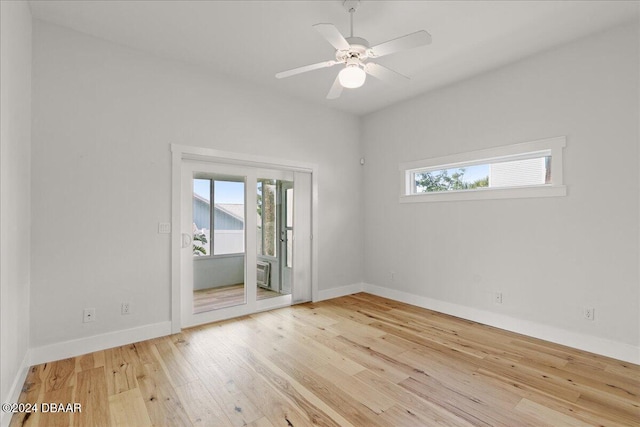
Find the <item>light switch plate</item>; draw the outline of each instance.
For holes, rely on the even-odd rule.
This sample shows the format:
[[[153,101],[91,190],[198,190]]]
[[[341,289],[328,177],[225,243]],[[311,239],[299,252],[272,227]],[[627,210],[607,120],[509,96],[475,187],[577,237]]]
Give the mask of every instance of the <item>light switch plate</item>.
[[[171,232],[171,224],[169,223],[159,223],[158,228],[158,233],[161,234],[170,234]]]

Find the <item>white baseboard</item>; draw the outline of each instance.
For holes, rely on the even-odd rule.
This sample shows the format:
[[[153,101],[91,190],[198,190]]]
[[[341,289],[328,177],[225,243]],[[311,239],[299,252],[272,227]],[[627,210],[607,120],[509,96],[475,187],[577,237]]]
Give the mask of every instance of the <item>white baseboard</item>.
[[[16,376],[9,391],[7,402],[2,403],[17,403],[21,393],[23,385],[26,379],[29,370],[31,366],[30,355],[30,351],[27,351],[20,366]],[[0,426],[5,427],[9,426],[13,414],[2,411],[0,414]]]
[[[474,308],[433,299],[405,292],[369,284],[363,282],[362,291],[368,293],[443,313],[495,327],[582,350],[610,357],[635,364],[640,364],[640,347],[589,335],[569,331],[559,328]]]
[[[355,293],[362,292],[363,288],[363,283],[356,283],[340,287],[323,290],[319,290],[317,299],[314,302],[326,300],[340,297],[353,294]]]
[[[133,343],[171,334],[171,322],[167,321],[124,330],[111,332],[73,340],[37,347],[30,350],[31,355],[30,359],[31,365],[35,365],[77,356],[84,354]]]

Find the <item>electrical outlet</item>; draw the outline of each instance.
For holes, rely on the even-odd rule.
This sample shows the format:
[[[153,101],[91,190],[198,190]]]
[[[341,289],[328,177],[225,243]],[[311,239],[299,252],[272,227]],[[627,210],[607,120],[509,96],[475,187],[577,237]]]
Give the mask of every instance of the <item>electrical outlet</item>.
[[[91,322],[95,321],[95,308],[85,308],[83,311],[83,323]]]
[[[592,307],[586,307],[583,312],[585,320],[589,320],[593,321],[595,317],[595,309]]]
[[[500,292],[495,292],[494,297],[494,302],[498,304],[502,304],[503,300],[502,293]]]
[[[123,302],[121,305],[121,313],[122,315],[126,315],[131,314],[131,303],[129,302]]]
[[[390,271],[390,278],[392,283],[396,282],[395,281],[395,274],[397,274],[393,271]]]

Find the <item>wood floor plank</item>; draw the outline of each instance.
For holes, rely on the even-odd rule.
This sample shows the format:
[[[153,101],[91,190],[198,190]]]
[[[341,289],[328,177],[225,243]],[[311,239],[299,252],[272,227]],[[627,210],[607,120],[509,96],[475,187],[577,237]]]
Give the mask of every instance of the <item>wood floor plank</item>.
[[[364,336],[350,332],[344,332],[339,334],[344,338],[354,343],[363,347],[363,348],[372,350],[378,353],[383,354],[389,357],[393,357],[398,354],[405,352],[405,348],[396,345],[385,338],[389,335],[385,333],[385,334],[375,338],[368,336]]]
[[[356,426],[381,426],[374,412],[362,405],[354,399],[351,390],[342,389],[326,380],[320,375],[309,369],[305,366],[301,365],[288,355],[282,353],[276,360],[272,356],[272,361],[288,374],[309,389],[327,404],[333,408],[350,423]]]
[[[54,427],[71,426],[73,422],[72,418],[75,414],[68,412],[63,412],[59,411],[53,412],[41,406],[38,413],[36,413],[29,419],[30,423],[26,425],[46,427]],[[73,398],[74,392],[73,387],[56,388],[44,393],[41,401],[47,405],[56,404],[65,404],[73,402]]]
[[[586,423],[553,410],[543,405],[538,404],[527,399],[522,399],[515,408],[518,412],[526,414],[535,419],[538,420],[540,426],[547,426],[552,427],[560,425],[571,427],[590,427],[594,425]]]
[[[269,360],[257,352],[248,347],[237,347],[236,351],[246,362],[252,366],[256,373],[266,379],[277,390],[282,394],[290,399],[314,424],[319,425],[333,427],[353,427],[349,422],[336,412],[320,398],[307,388],[286,373]]]
[[[149,342],[136,343],[135,349],[142,359],[148,361],[148,363],[141,364],[140,362],[136,378],[148,413],[153,425],[190,426],[191,423],[174,389],[159,362],[153,357],[152,344]]]
[[[315,336],[314,340],[324,347],[329,349],[342,356],[352,361],[358,365],[370,370],[379,371],[379,373],[392,377],[394,381],[399,381],[407,377],[405,374],[392,368],[386,369],[382,366],[382,362],[378,360],[373,356],[365,352],[362,352],[348,344],[339,340],[340,336],[333,337]]]
[[[537,391],[561,398],[567,401],[575,402],[580,397],[580,393],[571,383],[565,383],[543,371],[530,367],[525,363],[516,362],[496,356],[492,356],[485,359],[485,363],[483,367],[478,370],[486,375],[489,371],[497,374],[495,375],[509,378],[519,382],[524,385],[533,388]]]
[[[279,318],[283,319],[286,330],[294,330],[310,338],[321,337],[331,338],[340,334],[338,332],[330,330],[323,326],[317,326],[305,321],[305,318],[301,318],[298,316],[294,316],[290,313],[282,310],[277,310],[269,313]]]
[[[147,412],[146,407],[139,388],[134,388],[109,396],[109,407],[111,419],[111,423],[113,427],[124,427],[131,426],[148,427],[152,425],[151,421]]]
[[[338,336],[330,340],[321,341],[324,345],[350,358],[357,363],[378,374],[396,383],[408,378],[410,374],[395,360],[383,354],[372,349],[352,341],[342,336]]]
[[[511,411],[521,399],[520,395],[503,389],[490,387],[483,377],[474,372],[467,372],[463,370],[451,369],[449,365],[436,360],[427,358],[409,351],[397,357],[408,365],[414,367],[414,372],[411,377],[417,381],[430,386],[436,385],[438,388],[445,384],[447,389],[464,396],[468,396],[476,403],[487,405],[502,411]]]
[[[82,411],[74,414],[74,426],[93,427],[98,427],[102,426],[106,427],[111,425],[111,417],[109,409],[109,404],[106,380],[104,366],[87,370],[84,370],[77,374],[77,382],[75,394],[75,398],[82,408]]]
[[[265,417],[262,418],[251,423],[246,426],[248,427],[276,427]]]
[[[420,328],[412,325],[406,326],[396,326],[380,322],[377,322],[370,325],[388,334],[391,334],[422,346],[447,354],[455,353],[456,358],[461,358],[465,356],[479,360],[487,355],[479,351],[458,346],[452,347],[452,341],[442,340],[429,335],[420,330]]]
[[[234,332],[243,337],[250,337],[251,345],[260,350],[264,355],[268,356],[283,351],[288,352],[290,346],[296,344],[289,341],[283,331],[275,331],[253,318],[234,327]]]
[[[326,327],[336,323],[338,323],[338,321],[335,317],[323,315],[316,307],[295,306],[290,312],[291,317],[304,323],[319,327]]]
[[[385,411],[380,417],[380,419],[385,426],[413,426],[417,427],[432,426],[442,426],[463,425],[461,424],[452,424],[448,421],[443,419],[438,419],[426,418],[412,409],[408,409],[400,405],[394,405],[394,406]],[[471,424],[466,424],[464,425],[471,426]]]
[[[327,427],[426,426],[475,427],[608,426],[640,427],[640,366],[537,339],[360,292],[350,296],[271,311],[190,328],[180,333],[31,367],[20,395],[20,403],[82,403],[82,413],[55,412],[17,413],[11,418],[10,426],[228,426],[278,427],[323,426]]]
[[[271,313],[260,313],[260,316],[253,317],[260,323],[273,331],[287,331],[290,344],[290,354],[306,363],[314,364],[318,366],[322,366],[328,363],[348,375],[352,375],[366,368],[345,356],[320,344],[314,339],[300,332],[294,322],[289,322],[283,321],[280,317],[272,315]]]
[[[444,384],[434,381],[426,381],[420,382],[413,378],[410,378],[400,383],[401,386],[423,398],[430,401],[435,404],[443,407],[460,418],[462,418],[475,426],[524,426],[537,427],[534,420],[527,419],[523,416],[518,416],[500,409],[492,408],[488,402],[481,400],[477,395],[461,393],[457,390],[449,388]]]
[[[419,414],[419,418],[424,421],[424,425],[448,426],[459,427],[470,427],[474,425],[452,413],[442,407],[422,398],[400,386],[391,382],[386,379],[379,376],[368,370],[356,374],[356,377],[377,392],[391,400],[404,409],[409,408],[413,414]]]
[[[280,393],[279,390],[274,391],[268,380],[261,376],[256,374],[256,371],[249,364],[245,363],[240,355],[222,344],[218,350],[226,359],[224,366],[233,371],[233,376],[228,380],[233,382],[243,394],[247,396],[274,425],[286,425],[290,424],[300,426],[310,426],[314,423],[290,401],[287,396]]]
[[[94,365],[94,361],[93,359],[94,357],[92,353],[88,354],[87,354],[80,356],[78,356],[75,360],[75,371],[78,372],[87,369],[91,369],[95,367]]]
[[[348,320],[367,325],[379,320],[361,313],[359,307],[355,306],[352,304],[337,304],[332,306],[322,305],[318,305],[315,309],[320,313],[327,317],[332,318],[338,321]]]
[[[191,367],[191,366],[169,339],[156,339],[156,344],[154,348],[157,352],[157,358],[174,388],[178,387],[199,379]]]
[[[203,362],[199,364],[190,364],[193,370],[227,417],[234,426],[243,426],[264,417],[257,405],[253,402],[240,390],[236,387],[232,371],[228,372],[225,367],[220,365],[220,356],[216,354],[217,346],[209,342],[200,341],[196,338],[192,339],[187,335],[188,344],[177,347],[186,354],[196,355]]]
[[[601,394],[610,395],[614,398],[631,403],[639,402],[640,396],[640,384],[626,383],[617,381],[612,374],[604,378],[600,375],[589,374],[566,370],[564,367],[560,368],[549,366],[546,363],[530,359],[526,359],[522,361],[527,367],[538,371],[560,384],[569,384],[575,390],[583,394]]]
[[[345,319],[344,321],[339,322],[327,327],[328,329],[333,330],[342,335],[344,333],[353,333],[359,336],[370,338],[378,338],[386,334],[385,332],[378,329],[374,327],[367,325],[363,325],[353,321]]]
[[[580,406],[591,408],[598,413],[607,414],[608,417],[630,425],[640,425],[640,401],[634,402],[622,401],[613,396],[600,393],[582,393],[576,403]]]
[[[394,405],[393,401],[377,391],[372,389],[366,384],[354,376],[346,376],[341,372],[335,370],[331,365],[326,365],[314,371],[318,374],[325,380],[329,381],[333,385],[344,390],[348,390],[352,398],[371,411],[379,415],[383,413],[388,409]]]
[[[107,378],[107,385],[108,395],[110,396],[130,390],[138,387],[134,365],[127,358],[126,350],[122,347],[116,347],[104,351],[104,365]]]
[[[75,377],[75,360],[71,358],[69,359],[65,359],[53,362],[45,365],[42,373],[45,377],[44,384],[44,392],[71,387],[74,385]]]
[[[575,403],[567,402],[560,399],[539,393],[531,393],[526,399],[563,414],[582,422],[599,426],[622,426],[635,425],[629,423],[616,412],[608,410],[602,411],[598,408],[590,405],[587,403],[579,401]]]
[[[629,378],[631,381],[638,382],[640,381],[640,370],[636,368],[639,365],[635,365],[628,363],[617,363],[613,364],[606,364],[605,371],[625,378]]]
[[[233,425],[221,408],[200,380],[196,380],[177,387],[176,392],[184,407],[191,421],[194,426],[229,427]]]

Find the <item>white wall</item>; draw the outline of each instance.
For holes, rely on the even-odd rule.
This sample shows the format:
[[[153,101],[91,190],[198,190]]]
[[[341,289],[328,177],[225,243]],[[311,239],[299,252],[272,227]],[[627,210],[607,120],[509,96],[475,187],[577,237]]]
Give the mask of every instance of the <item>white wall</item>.
[[[33,190],[31,343],[33,347],[170,320],[170,237],[157,233],[158,221],[170,221],[171,160],[169,144],[174,143],[309,162],[319,164],[319,290],[360,282],[362,269],[361,236],[360,156],[358,119],[353,116],[306,104],[206,70],[159,58],[39,21],[34,22],[33,105]],[[96,322],[82,324],[82,308],[96,307]],[[120,302],[132,301],[133,315],[120,316]]]
[[[638,27],[624,26],[568,44],[494,71],[418,97],[363,117],[362,136],[366,160],[364,183],[365,247],[365,281],[378,287],[468,308],[467,313],[483,311],[514,320],[510,327],[517,330],[519,321],[542,326],[540,330],[566,331],[581,336],[609,340],[631,349],[639,344],[640,325],[638,256],[639,200],[639,64]],[[568,196],[552,198],[399,204],[399,163],[556,136],[567,135],[564,166]],[[584,306],[595,307],[596,319],[593,323],[582,318]],[[493,291],[503,292],[503,305],[492,302]]]
[[[22,385],[20,381],[28,348],[29,326],[30,240],[30,171],[31,133],[31,91],[32,35],[31,16],[28,5],[24,2],[4,2],[0,3],[0,68],[0,232],[1,236],[0,259],[0,398],[2,402],[15,398]]]

